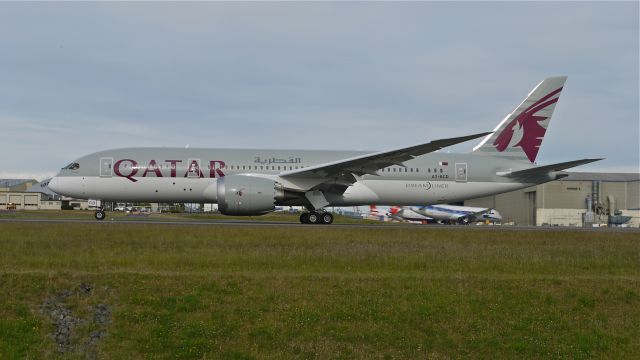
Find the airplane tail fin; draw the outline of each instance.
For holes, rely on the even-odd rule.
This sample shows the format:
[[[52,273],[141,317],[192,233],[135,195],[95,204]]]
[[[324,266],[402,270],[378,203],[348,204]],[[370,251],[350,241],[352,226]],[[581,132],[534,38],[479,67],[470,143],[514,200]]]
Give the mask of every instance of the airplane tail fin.
[[[503,119],[492,133],[486,136],[473,150],[473,152],[519,160],[527,160],[534,163],[557,102],[566,80],[567,76],[559,76],[545,79],[534,88],[517,108]]]

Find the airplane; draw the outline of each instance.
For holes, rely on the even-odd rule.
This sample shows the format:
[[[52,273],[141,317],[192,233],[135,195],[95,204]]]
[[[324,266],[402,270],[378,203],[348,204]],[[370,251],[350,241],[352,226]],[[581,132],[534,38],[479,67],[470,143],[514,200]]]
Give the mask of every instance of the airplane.
[[[411,209],[416,213],[423,215],[432,219],[436,222],[454,224],[468,224],[474,222],[482,222],[489,221],[493,223],[500,222],[502,221],[502,217],[498,211],[494,209],[477,207],[459,206],[444,204],[437,205],[430,205]]]
[[[435,220],[426,216],[418,213],[410,207],[392,206],[388,212],[388,216],[392,219],[397,221],[413,223],[422,224],[426,224]]]
[[[387,212],[381,211],[378,209],[376,205],[370,205],[369,207],[370,209],[369,213],[364,215],[363,216],[364,219],[382,221],[389,221],[391,218]]]
[[[432,223],[449,224],[468,224],[474,222],[483,222],[488,221],[492,223],[501,223],[502,217],[498,211],[494,209],[477,207],[459,206],[444,204],[440,205],[431,205],[419,207],[391,206],[388,212],[388,216],[394,220],[422,224]]]
[[[566,80],[565,76],[547,78],[538,84],[516,108],[501,121],[493,131],[459,137],[435,140],[417,145],[377,152],[345,151],[167,148],[127,148],[102,151],[81,157],[66,166],[50,181],[49,186],[56,193],[72,197],[89,199],[89,204],[96,208],[95,218],[102,221],[105,217],[103,201],[138,202],[184,202],[217,203],[221,213],[228,215],[259,215],[271,212],[278,206],[304,206],[307,210],[300,215],[300,222],[306,224],[329,224],[333,222],[333,215],[323,209],[328,206],[395,205],[405,206],[443,204],[512,191],[562,178],[568,175],[563,170],[602,159],[585,159],[538,166],[535,161],[554,109]],[[483,138],[472,152],[464,154],[441,153],[437,150],[478,138]]]

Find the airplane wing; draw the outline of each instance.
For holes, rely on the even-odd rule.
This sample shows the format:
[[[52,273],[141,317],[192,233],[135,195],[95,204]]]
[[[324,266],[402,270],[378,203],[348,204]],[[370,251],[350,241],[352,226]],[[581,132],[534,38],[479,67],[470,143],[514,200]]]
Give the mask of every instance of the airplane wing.
[[[403,162],[413,159],[415,157],[439,150],[446,147],[488,135],[491,132],[487,132],[478,134],[454,138],[436,140],[426,143],[403,148],[373,153],[346,159],[284,172],[280,173],[280,177],[291,178],[322,178],[327,179],[322,183],[330,183],[346,188],[357,181],[356,176],[361,176],[366,174],[377,175],[376,171],[392,165],[397,165],[404,166]]]
[[[597,159],[584,159],[572,161],[553,164],[529,168],[529,169],[522,170],[511,172],[502,173],[498,173],[498,175],[504,176],[521,178],[526,177],[546,174],[550,172],[557,171],[561,171],[566,169],[593,162],[598,161],[603,159],[601,158]]]

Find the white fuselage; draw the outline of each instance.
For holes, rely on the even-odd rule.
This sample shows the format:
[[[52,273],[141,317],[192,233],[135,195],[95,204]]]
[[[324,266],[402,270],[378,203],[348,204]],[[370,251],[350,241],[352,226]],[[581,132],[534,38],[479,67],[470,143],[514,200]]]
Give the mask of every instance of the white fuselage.
[[[77,169],[65,169],[48,184],[56,192],[70,197],[127,202],[190,202],[217,203],[216,182],[225,176],[242,175],[272,179],[282,184],[287,191],[303,191],[327,179],[317,178],[290,179],[279,175],[283,172],[360,154],[360,152],[272,150],[237,150],[134,148],[100,152],[77,159]],[[516,170],[532,166],[526,163],[470,154],[447,154],[436,153],[420,156],[405,162],[403,166],[392,166],[358,177],[357,181],[341,192],[325,192],[326,200],[333,206],[346,206],[376,204],[381,205],[423,205],[454,202],[515,190],[533,184],[528,182],[517,182],[495,174],[501,171]],[[286,205],[306,205],[292,201]]]
[[[350,206],[374,204],[383,205],[401,205],[405,206],[455,202],[485,196],[489,194],[506,192],[529,186],[516,183],[502,183],[472,182],[458,183],[454,181],[431,181],[388,179],[360,180],[349,188],[340,196],[326,196],[333,206]],[[55,177],[50,186],[58,192],[69,197],[98,199],[109,201],[134,202],[193,202],[216,203],[217,197],[215,191],[208,191],[216,188],[216,179],[197,179],[179,178],[173,179],[153,178],[141,179],[133,185],[120,178],[75,177],[62,180]],[[60,184],[64,180],[64,185]]]

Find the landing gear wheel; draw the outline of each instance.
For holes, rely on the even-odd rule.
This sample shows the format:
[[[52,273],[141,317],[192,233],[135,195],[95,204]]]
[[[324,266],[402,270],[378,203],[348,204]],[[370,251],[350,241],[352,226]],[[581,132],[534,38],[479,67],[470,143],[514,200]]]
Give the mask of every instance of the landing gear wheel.
[[[106,216],[104,210],[97,210],[94,215],[97,220],[104,220]]]
[[[305,212],[300,215],[300,222],[303,224],[308,224],[309,222],[309,213]]]
[[[314,212],[310,212],[308,215],[308,223],[312,224],[316,224],[320,223],[320,216],[318,213]]]
[[[323,224],[330,224],[332,223],[334,219],[332,214],[328,212],[326,212],[320,215],[320,222]]]

